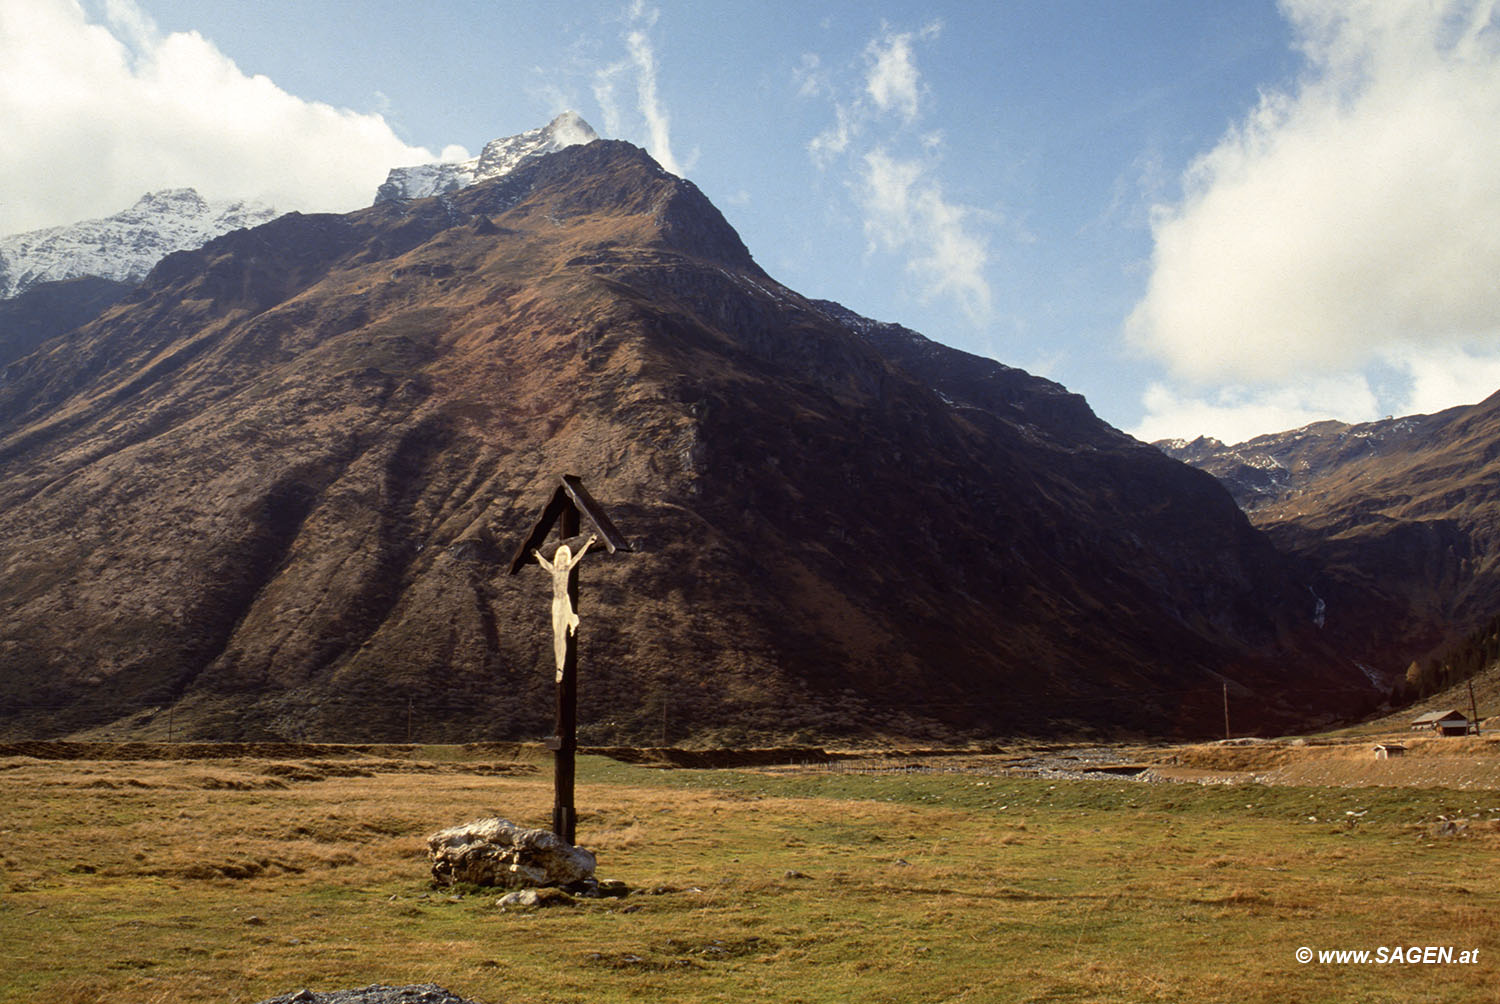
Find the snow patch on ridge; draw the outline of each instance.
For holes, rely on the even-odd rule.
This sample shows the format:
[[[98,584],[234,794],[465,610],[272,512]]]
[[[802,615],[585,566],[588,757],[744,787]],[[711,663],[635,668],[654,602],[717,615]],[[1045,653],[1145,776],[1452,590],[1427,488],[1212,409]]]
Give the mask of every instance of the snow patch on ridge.
[[[90,276],[135,283],[144,279],[154,265],[169,253],[198,248],[224,233],[265,223],[278,215],[271,207],[254,201],[206,201],[192,187],[149,192],[128,209],[113,216],[0,237],[0,299],[11,299],[38,283]]]
[[[599,139],[597,133],[576,113],[568,111],[559,115],[546,126],[486,143],[479,157],[465,161],[392,168],[375,195],[375,203],[423,198],[444,194],[510,173],[526,161],[575,145],[584,144]]]

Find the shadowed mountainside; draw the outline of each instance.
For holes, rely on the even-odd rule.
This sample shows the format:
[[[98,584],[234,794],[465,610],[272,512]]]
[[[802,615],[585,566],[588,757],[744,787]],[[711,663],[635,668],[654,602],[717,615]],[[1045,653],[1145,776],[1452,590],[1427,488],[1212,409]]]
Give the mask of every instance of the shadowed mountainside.
[[[730,226],[699,191],[624,143],[598,142],[546,156],[503,178],[433,199],[385,203],[345,216],[292,214],[165,259],[140,289],[89,323],[5,368],[0,387],[0,673],[6,734],[62,734],[112,722],[128,733],[169,707],[180,735],[227,739],[402,739],[414,720],[425,738],[531,738],[549,731],[552,684],[548,586],[541,573],[504,576],[503,564],[563,472],[579,473],[636,548],[635,554],[589,555],[582,569],[581,741],[814,739],[851,732],[919,737],[1091,728],[1196,734],[1220,729],[1226,681],[1240,730],[1357,713],[1372,694],[1361,674],[1324,644],[1308,588],[1213,479],[1111,429],[1059,386],[793,293],[762,272]]]
[[[1217,475],[1280,548],[1298,557],[1326,606],[1327,630],[1343,651],[1381,671],[1388,685],[1396,682],[1411,660],[1430,658],[1500,612],[1500,471],[1493,462],[1500,453],[1500,394],[1476,405],[1358,425],[1326,422],[1229,446],[1210,439],[1160,444],[1169,454]]]
[[[34,285],[19,296],[0,301],[0,367],[34,351],[46,340],[89,321],[133,290],[133,284],[91,276]]]

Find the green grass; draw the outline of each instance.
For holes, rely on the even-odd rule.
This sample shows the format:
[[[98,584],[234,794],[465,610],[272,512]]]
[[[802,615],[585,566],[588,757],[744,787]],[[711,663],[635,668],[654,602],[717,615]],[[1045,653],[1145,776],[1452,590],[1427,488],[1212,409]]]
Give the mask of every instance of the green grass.
[[[540,826],[550,813],[550,770],[516,777],[474,773],[459,754],[432,749],[422,770],[397,760],[360,760],[368,776],[315,776],[316,760],[291,773],[271,762],[0,762],[7,841],[0,866],[0,1002],[251,1002],[306,986],[321,990],[433,981],[480,1002],[753,1001],[1470,1001],[1488,994],[1500,950],[1493,910],[1500,793],[1393,789],[1313,789],[1020,779],[948,774],[649,770],[588,757],[579,762],[580,843],[597,849],[601,873],[648,893],[539,912],[502,912],[488,893],[456,898],[427,886],[424,834],[492,810]],[[1299,965],[1295,948],[1371,948],[1400,944],[1480,948],[1480,965]],[[1461,836],[1437,836],[1439,816],[1467,818]]]

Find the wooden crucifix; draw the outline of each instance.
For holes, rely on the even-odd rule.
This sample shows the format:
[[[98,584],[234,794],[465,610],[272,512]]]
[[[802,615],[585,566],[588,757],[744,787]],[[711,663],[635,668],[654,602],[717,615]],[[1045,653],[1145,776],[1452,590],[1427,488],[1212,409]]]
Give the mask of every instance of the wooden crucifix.
[[[554,752],[555,775],[554,786],[553,833],[569,843],[576,843],[576,813],[574,798],[577,710],[577,638],[579,594],[579,562],[594,543],[602,544],[609,553],[632,550],[601,506],[593,498],[576,475],[562,475],[555,491],[511,561],[509,572],[516,575],[526,564],[537,563],[551,574],[553,586],[553,640],[557,687],[555,733],[546,743]],[[559,544],[550,561],[539,551],[555,524],[558,530]],[[586,518],[592,529],[588,538],[580,543],[581,523]]]

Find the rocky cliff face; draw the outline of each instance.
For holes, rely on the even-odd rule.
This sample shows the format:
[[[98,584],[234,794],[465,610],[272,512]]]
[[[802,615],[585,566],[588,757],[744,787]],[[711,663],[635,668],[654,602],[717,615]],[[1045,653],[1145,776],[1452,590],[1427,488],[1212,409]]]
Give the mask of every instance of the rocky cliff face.
[[[1362,675],[1325,645],[1308,588],[1212,479],[1110,429],[1063,388],[796,294],[761,271],[732,228],[697,189],[624,143],[595,142],[531,160],[503,177],[428,200],[387,201],[350,216],[287,216],[165,259],[140,290],[69,337],[9,365],[0,380],[0,669],[4,732],[63,732],[101,724],[148,730],[153,709],[174,706],[178,733],[218,738],[489,738],[545,735],[551,713],[550,589],[541,574],[502,575],[506,560],[563,472],[579,474],[635,546],[635,554],[589,555],[583,568],[580,713],[583,742],[804,740],[851,733],[934,738],[1009,731],[1141,730],[1209,734],[1222,727],[1221,689],[1227,680],[1239,727],[1281,727],[1359,708],[1371,693]]]
[[[91,276],[133,284],[140,282],[162,257],[176,251],[195,248],[228,231],[262,224],[277,215],[270,207],[242,201],[209,203],[191,188],[165,190],[144,195],[133,207],[107,218],[0,237],[0,299],[12,298],[41,283]]]

